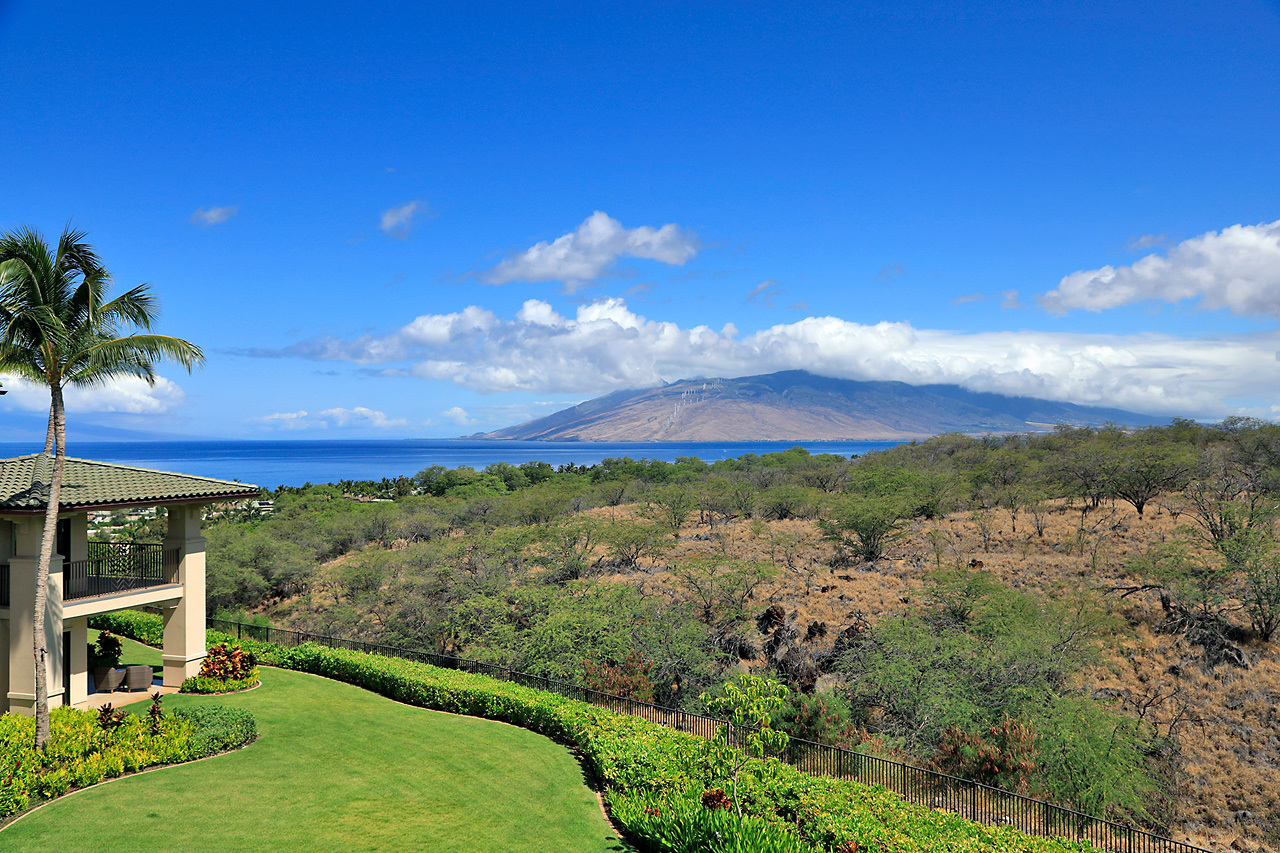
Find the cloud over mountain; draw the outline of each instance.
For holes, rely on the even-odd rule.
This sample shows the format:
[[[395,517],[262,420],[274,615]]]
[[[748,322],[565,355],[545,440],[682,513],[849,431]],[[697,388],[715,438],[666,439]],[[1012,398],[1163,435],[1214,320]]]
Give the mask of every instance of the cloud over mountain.
[[[1231,412],[1224,399],[1254,397],[1260,384],[1274,387],[1280,380],[1280,332],[1212,338],[1189,338],[1156,334],[1113,335],[1031,332],[957,332],[916,328],[905,322],[858,323],[835,317],[810,317],[741,336],[733,325],[683,327],[675,323],[650,320],[633,312],[622,299],[610,297],[579,306],[574,316],[564,316],[542,300],[528,300],[510,320],[477,306],[449,314],[423,315],[390,334],[307,340],[286,349],[249,354],[355,362],[379,374],[448,381],[479,392],[530,391],[589,395],[698,376],[733,377],[795,368],[839,378],[897,380],[913,384],[955,383],[970,389],[1182,415],[1223,415]]]

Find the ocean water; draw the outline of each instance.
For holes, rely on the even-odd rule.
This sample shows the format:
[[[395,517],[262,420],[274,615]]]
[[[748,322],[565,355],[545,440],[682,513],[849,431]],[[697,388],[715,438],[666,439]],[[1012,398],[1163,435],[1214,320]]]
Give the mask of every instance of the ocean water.
[[[412,475],[425,468],[439,464],[449,468],[465,465],[478,469],[499,461],[516,465],[531,461],[543,461],[557,467],[568,463],[590,465],[612,457],[646,458],[674,462],[677,457],[689,456],[712,462],[749,453],[764,454],[801,446],[815,454],[828,453],[850,456],[893,447],[901,442],[891,441],[758,442],[568,442],[425,439],[396,441],[324,440],[302,441],[179,441],[128,442],[68,442],[69,456],[244,482],[268,488],[279,486]],[[40,451],[40,443],[0,442],[0,459]]]

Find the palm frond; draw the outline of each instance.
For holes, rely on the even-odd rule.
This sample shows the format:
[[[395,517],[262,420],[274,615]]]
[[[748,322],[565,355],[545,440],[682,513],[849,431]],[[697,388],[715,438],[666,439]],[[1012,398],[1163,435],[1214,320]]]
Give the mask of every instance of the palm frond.
[[[111,301],[101,305],[98,310],[100,322],[120,319],[135,327],[149,331],[159,312],[158,300],[151,292],[148,284],[144,283],[127,291]]]
[[[171,336],[152,334],[139,334],[96,342],[91,350],[99,360],[121,357],[126,353],[132,352],[151,360],[171,360],[190,371],[204,362],[204,354],[199,347],[185,340]]]
[[[37,232],[25,226],[0,236],[0,370],[58,389],[65,385],[94,386],[122,376],[135,376],[154,384],[156,361],[171,360],[190,371],[205,360],[198,346],[179,338],[149,333],[160,306],[147,284],[139,285],[108,301],[111,277],[90,245],[84,242],[85,232],[66,228],[53,251]],[[123,334],[125,330],[137,328],[144,334]]]

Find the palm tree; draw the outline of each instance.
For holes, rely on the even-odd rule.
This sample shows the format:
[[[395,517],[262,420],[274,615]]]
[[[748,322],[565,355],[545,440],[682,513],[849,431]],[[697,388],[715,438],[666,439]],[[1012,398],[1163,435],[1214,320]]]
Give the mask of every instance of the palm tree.
[[[63,390],[66,386],[99,386],[124,376],[137,376],[151,384],[155,381],[154,361],[169,358],[189,370],[204,360],[200,348],[182,339],[149,333],[159,308],[146,283],[106,301],[111,279],[90,245],[83,242],[85,232],[65,229],[54,252],[38,232],[25,226],[0,238],[0,371],[49,388],[51,401],[45,451],[55,453],[35,588],[34,647],[36,691],[36,748],[42,750],[49,734],[44,614],[65,463],[65,414]],[[142,330],[140,334],[123,334],[130,329]]]

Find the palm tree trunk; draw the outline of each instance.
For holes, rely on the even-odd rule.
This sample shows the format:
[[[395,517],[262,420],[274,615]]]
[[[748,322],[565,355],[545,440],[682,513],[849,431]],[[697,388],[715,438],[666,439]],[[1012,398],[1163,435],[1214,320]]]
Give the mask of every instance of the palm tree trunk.
[[[52,405],[51,404],[49,418],[47,428],[46,439],[43,453],[54,453],[56,432],[54,414]]]
[[[65,464],[64,436],[65,432],[65,413],[60,383],[56,381],[51,384],[51,424],[55,432],[55,454],[36,580],[33,647],[35,663],[35,683],[36,749],[42,752],[50,734],[50,712],[48,696],[47,660],[48,652],[45,646],[45,610],[47,605],[50,570],[56,540],[61,488]]]

